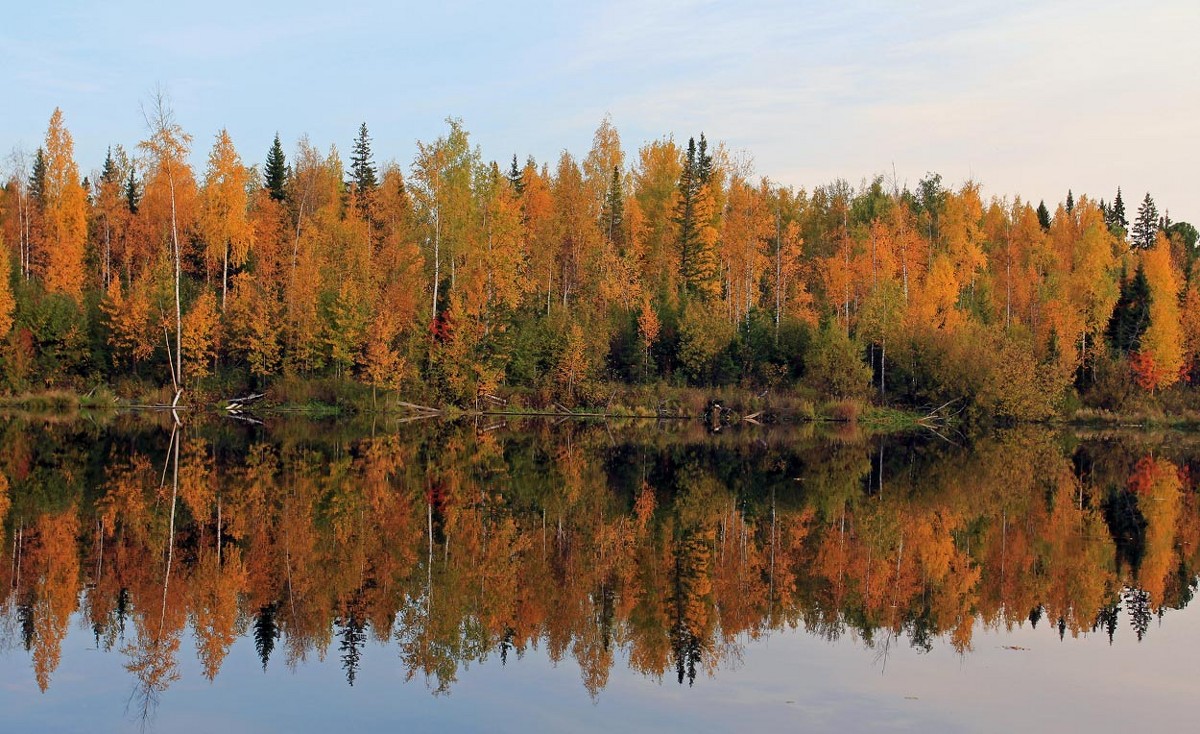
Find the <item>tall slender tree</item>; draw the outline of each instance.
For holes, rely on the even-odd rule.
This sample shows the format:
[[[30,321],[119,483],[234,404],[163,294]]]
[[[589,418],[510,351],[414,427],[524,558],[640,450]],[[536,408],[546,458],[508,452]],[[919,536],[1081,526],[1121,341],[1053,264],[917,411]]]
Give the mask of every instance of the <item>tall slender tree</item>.
[[[278,132],[274,136],[273,144],[267,154],[264,173],[264,184],[273,200],[283,202],[286,196],[287,172],[286,159]]]
[[[87,202],[86,193],[80,183],[78,169],[73,157],[73,141],[63,122],[62,111],[56,108],[51,118],[45,144],[45,178],[43,196],[44,231],[43,282],[48,291],[64,293],[80,301],[86,277],[84,259],[87,234]]]

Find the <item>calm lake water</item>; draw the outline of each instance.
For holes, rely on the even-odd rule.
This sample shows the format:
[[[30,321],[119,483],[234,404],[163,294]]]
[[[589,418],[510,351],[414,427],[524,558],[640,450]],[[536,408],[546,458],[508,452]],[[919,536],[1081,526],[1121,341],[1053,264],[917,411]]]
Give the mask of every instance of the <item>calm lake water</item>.
[[[0,420],[0,591],[0,704],[4,731],[222,731],[520,730],[1107,731],[1192,726],[1200,697],[1200,613],[1191,602],[1200,565],[1200,437],[1175,434],[1077,434],[1026,427],[950,442],[932,434],[881,438],[856,431],[749,426],[713,435],[694,423],[389,422],[323,423],[269,418],[265,426],[192,418],[177,430],[168,416],[141,415],[101,422]]]

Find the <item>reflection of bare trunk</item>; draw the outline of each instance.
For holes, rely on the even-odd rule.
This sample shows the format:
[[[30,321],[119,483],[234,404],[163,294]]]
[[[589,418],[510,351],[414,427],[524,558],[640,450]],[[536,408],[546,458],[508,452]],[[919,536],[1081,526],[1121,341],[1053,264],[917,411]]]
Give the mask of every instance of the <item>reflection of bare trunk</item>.
[[[165,629],[165,620],[170,576],[173,559],[175,525],[178,490],[179,438],[179,429],[177,424],[172,430],[171,441],[172,489],[168,538],[167,557],[164,576],[159,635],[162,635]]]

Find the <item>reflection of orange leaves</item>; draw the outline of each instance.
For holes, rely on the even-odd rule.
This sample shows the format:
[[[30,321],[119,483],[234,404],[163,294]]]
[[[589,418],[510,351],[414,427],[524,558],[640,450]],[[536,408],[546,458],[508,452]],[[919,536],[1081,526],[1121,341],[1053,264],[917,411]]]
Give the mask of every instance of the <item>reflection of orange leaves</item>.
[[[1161,479],[1163,471],[1160,462],[1155,461],[1151,456],[1145,456],[1137,462],[1134,472],[1128,482],[1129,490],[1135,494],[1142,495],[1148,494],[1155,483]]]
[[[80,564],[76,541],[79,531],[78,516],[73,508],[58,515],[44,515],[38,519],[36,530],[41,552],[35,557],[39,580],[37,599],[34,611],[35,642],[33,652],[35,674],[40,688],[44,692],[49,684],[50,676],[60,663],[62,643],[66,636],[70,618],[77,606]]]

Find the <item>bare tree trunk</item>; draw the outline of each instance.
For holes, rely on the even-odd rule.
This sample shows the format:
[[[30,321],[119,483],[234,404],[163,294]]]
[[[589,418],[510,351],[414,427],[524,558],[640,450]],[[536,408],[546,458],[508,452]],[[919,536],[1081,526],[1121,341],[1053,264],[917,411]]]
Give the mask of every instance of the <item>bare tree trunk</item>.
[[[436,322],[438,311],[438,302],[440,279],[440,171],[435,176],[434,207],[435,228],[434,249],[434,273],[432,295],[432,320]]]

